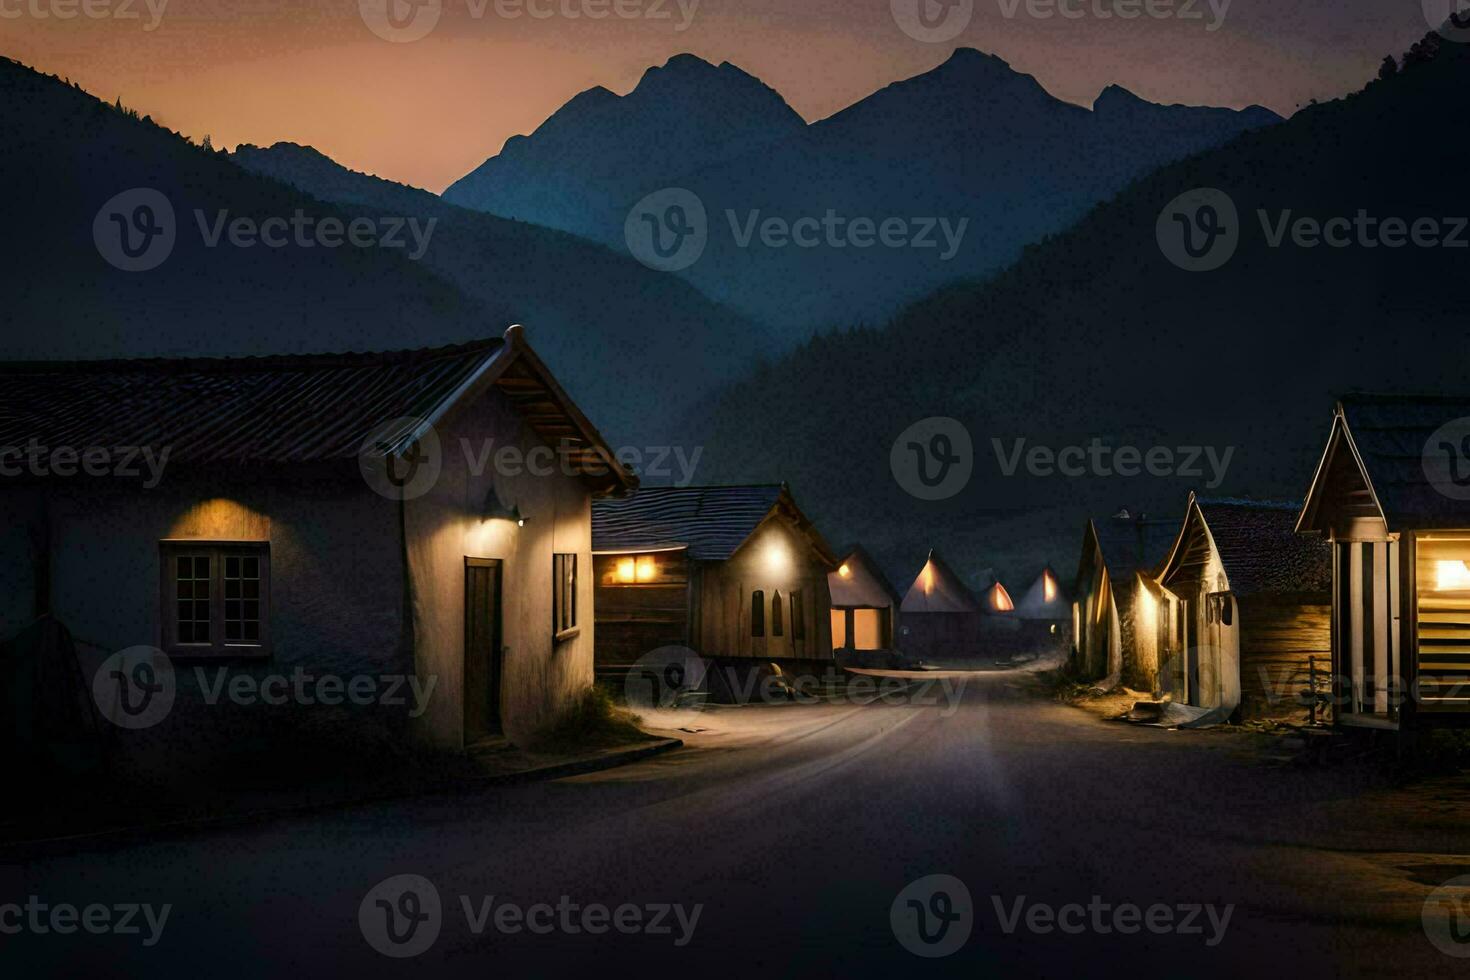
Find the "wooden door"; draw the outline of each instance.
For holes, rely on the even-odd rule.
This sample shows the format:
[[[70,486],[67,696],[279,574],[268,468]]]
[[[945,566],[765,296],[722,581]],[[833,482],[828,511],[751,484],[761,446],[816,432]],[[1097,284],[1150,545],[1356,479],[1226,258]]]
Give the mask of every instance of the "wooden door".
[[[502,676],[501,617],[501,563],[497,560],[467,558],[465,564],[464,730],[466,743],[501,732],[501,680]]]

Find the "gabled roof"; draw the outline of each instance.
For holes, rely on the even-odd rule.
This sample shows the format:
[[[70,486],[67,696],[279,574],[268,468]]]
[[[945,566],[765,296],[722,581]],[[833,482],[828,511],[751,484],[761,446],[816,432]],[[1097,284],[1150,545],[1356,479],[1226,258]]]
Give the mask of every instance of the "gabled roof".
[[[1114,582],[1122,582],[1138,571],[1148,573],[1154,570],[1165,556],[1177,533],[1178,522],[1141,517],[1125,519],[1111,517],[1098,521],[1089,521],[1089,532]]]
[[[829,574],[829,587],[832,607],[864,606],[869,607],[882,607],[899,605],[901,598],[871,556],[860,546],[855,545],[848,549],[837,570]],[[842,575],[843,568],[849,573]]]
[[[384,455],[403,453],[429,428],[492,387],[501,389],[548,445],[564,449],[576,468],[598,491],[619,492],[637,485],[636,477],[615,462],[613,453],[524,340],[522,328],[513,325],[502,338],[443,348],[386,352],[229,358],[0,363],[0,445],[24,445],[33,439],[44,446],[167,447],[172,463],[299,463],[356,459],[371,435]],[[408,422],[387,432],[382,426],[400,418]]]
[[[1016,605],[1016,614],[1023,619],[1039,619],[1043,620],[1064,619],[1070,615],[1070,607],[1068,601],[1061,588],[1060,582],[1052,568],[1048,564],[1037,577],[1027,591]],[[1046,597],[1049,578],[1051,598]]]
[[[1330,595],[1331,586],[1331,552],[1326,542],[1295,533],[1298,503],[1200,498],[1191,493],[1185,519],[1175,543],[1156,575],[1162,581],[1191,554],[1200,555],[1212,544],[1223,567],[1231,592],[1237,596],[1268,595]]]
[[[973,613],[983,611],[981,602],[960,579],[936,551],[931,550],[924,565],[906,593],[901,605],[901,611],[905,613],[950,612]]]
[[[1458,420],[1470,419],[1470,396],[1346,394],[1335,408],[1331,431],[1297,524],[1299,532],[1327,531],[1330,518],[1326,509],[1352,507],[1385,520],[1389,532],[1470,526],[1470,494],[1451,482],[1462,474],[1451,470],[1464,465],[1465,445],[1442,445],[1435,437],[1439,430]],[[1361,500],[1329,501],[1331,492],[1350,476]],[[1469,422],[1452,433],[1451,442],[1470,434]],[[1452,493],[1440,492],[1446,486]]]
[[[645,551],[687,548],[690,559],[720,562],[729,559],[769,517],[783,516],[809,539],[817,551],[831,566],[836,564],[836,556],[795,503],[784,484],[692,487],[647,487],[624,499],[595,501],[593,509],[593,552],[602,553]]]
[[[996,580],[982,592],[984,611],[991,614],[1010,614],[1014,612],[1015,604],[1009,592],[1000,581]]]

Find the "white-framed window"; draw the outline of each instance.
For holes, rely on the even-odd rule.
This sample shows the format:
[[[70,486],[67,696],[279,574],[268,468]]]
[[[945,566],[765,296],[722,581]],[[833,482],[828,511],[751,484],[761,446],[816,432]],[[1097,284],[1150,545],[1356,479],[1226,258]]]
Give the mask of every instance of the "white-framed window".
[[[267,656],[270,650],[270,554],[267,542],[164,541],[160,547],[162,568],[160,612],[163,650],[173,656]]]
[[[573,553],[564,554],[559,553],[553,555],[553,637],[558,640],[570,638],[579,632],[577,597],[578,556]]]

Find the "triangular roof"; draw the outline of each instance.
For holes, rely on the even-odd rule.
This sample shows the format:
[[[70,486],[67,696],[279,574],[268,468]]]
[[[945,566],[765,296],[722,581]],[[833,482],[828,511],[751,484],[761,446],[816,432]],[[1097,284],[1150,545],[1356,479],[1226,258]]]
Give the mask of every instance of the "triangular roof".
[[[1342,531],[1355,523],[1382,521],[1386,532],[1470,527],[1470,489],[1457,483],[1466,478],[1464,437],[1470,436],[1470,423],[1458,424],[1470,416],[1470,396],[1390,395],[1364,393],[1345,395],[1335,407],[1330,433],[1296,525],[1300,533],[1327,533],[1335,527]]]
[[[562,452],[572,469],[601,493],[626,492],[638,483],[527,343],[519,325],[507,329],[503,337],[448,347],[387,352],[290,355],[260,357],[13,362],[0,364],[0,445],[25,445],[31,438],[45,445],[167,447],[172,462],[204,465],[239,463],[291,464],[358,459],[371,436],[379,454],[401,456],[428,431],[491,389],[499,389],[546,444]],[[403,423],[390,431],[382,427],[395,421]]]
[[[899,605],[901,598],[871,556],[858,544],[848,549],[846,555],[841,559],[838,569],[829,575],[829,585],[832,607],[886,607]]]
[[[1286,502],[1255,501],[1232,498],[1200,498],[1191,492],[1180,532],[1155,577],[1165,584],[1187,564],[1203,562],[1211,551],[1218,557],[1231,592],[1237,596],[1266,595],[1329,595],[1331,587],[1331,557],[1327,543],[1294,533],[1299,504]]]
[[[1064,619],[1070,615],[1070,606],[1057,577],[1051,566],[1046,565],[1016,605],[1016,614],[1023,619],[1039,619],[1043,620]]]
[[[1079,560],[1079,577],[1093,555],[1097,556],[1095,560],[1107,569],[1115,588],[1122,587],[1133,579],[1135,572],[1152,573],[1167,554],[1177,532],[1178,524],[1174,521],[1149,519],[1142,515],[1137,518],[1110,517],[1099,522],[1089,519],[1084,529],[1084,537]],[[1079,583],[1078,590],[1084,590],[1085,586]]]
[[[834,552],[796,504],[785,484],[688,487],[646,487],[626,498],[594,501],[592,534],[594,554],[664,550],[684,548],[694,560],[723,561],[728,559],[769,519],[785,520],[806,537],[823,560],[833,567],[838,563]]]
[[[1015,603],[1008,591],[999,580],[995,580],[983,593],[983,603],[985,612],[992,614],[1012,614],[1015,609]]]
[[[981,602],[969,589],[935,550],[931,550],[923,566],[903,598],[901,609],[904,613],[949,612],[977,613],[983,609]]]

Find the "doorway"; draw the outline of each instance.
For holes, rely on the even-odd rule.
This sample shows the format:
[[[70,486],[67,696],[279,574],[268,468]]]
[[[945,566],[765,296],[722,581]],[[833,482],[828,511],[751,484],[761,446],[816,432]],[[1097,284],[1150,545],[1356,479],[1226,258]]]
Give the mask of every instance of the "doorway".
[[[467,746],[475,741],[502,733],[501,690],[502,686],[501,585],[502,563],[498,560],[465,558],[465,600],[464,705],[464,739]]]

